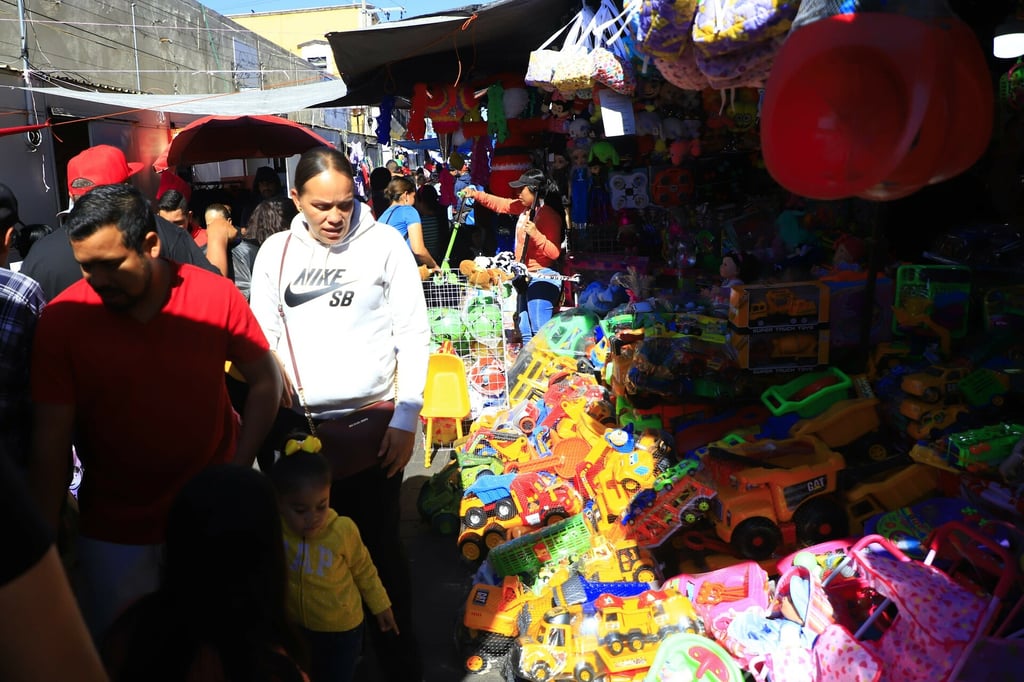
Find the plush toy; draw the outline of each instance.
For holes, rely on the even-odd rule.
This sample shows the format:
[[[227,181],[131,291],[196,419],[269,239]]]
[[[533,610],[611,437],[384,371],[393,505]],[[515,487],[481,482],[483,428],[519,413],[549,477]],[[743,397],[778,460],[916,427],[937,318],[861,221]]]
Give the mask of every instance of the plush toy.
[[[464,260],[460,263],[459,270],[466,277],[469,284],[482,289],[489,289],[512,279],[512,275],[500,268],[495,267],[485,268],[480,267],[474,260]]]
[[[609,164],[616,167],[620,161],[619,155],[613,144],[606,140],[600,140],[591,145],[589,157],[591,161],[597,160],[603,164]]]
[[[590,145],[590,139],[591,125],[586,118],[578,117],[569,122],[567,129],[570,140],[569,144],[574,148],[588,149]]]

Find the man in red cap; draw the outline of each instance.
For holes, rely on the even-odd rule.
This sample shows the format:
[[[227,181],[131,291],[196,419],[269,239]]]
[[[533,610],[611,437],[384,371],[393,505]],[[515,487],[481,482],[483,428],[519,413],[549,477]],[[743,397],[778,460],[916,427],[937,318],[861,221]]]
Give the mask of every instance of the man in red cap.
[[[66,231],[57,230],[37,242],[22,264],[21,271],[39,283],[47,299],[51,299],[82,277],[82,272],[75,260]],[[96,186],[125,183],[144,166],[140,163],[127,162],[122,151],[109,145],[98,145],[85,150],[68,161],[68,190],[71,201],[76,201]],[[157,232],[160,238],[161,256],[177,262],[193,264],[213,272],[218,272],[188,234],[165,220],[157,218]]]
[[[249,467],[275,416],[283,391],[281,373],[261,329],[242,294],[228,278],[161,257],[158,220],[146,198],[133,186],[121,183],[93,187],[76,201],[65,222],[65,235],[84,276],[51,301],[40,316],[32,353],[31,378],[34,409],[30,479],[40,509],[54,525],[66,494],[72,444],[85,469],[79,494],[80,520],[75,575],[80,606],[92,632],[98,639],[123,607],[158,584],[167,511],[178,492],[190,478],[211,465],[233,462]],[[241,420],[231,407],[223,372],[228,360],[243,374],[249,389]],[[170,230],[191,242],[190,237],[173,225]]]

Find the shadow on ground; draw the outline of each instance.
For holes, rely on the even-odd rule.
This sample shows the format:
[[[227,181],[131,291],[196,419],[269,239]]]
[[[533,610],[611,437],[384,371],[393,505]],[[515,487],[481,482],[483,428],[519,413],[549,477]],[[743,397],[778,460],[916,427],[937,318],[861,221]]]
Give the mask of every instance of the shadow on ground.
[[[476,674],[466,673],[455,649],[454,636],[459,611],[466,598],[471,582],[472,568],[459,558],[455,536],[439,536],[420,519],[416,506],[417,494],[430,475],[442,469],[448,457],[443,453],[436,458],[429,470],[425,469],[422,447],[418,444],[412,460],[406,469],[401,495],[402,538],[409,558],[414,589],[414,620],[424,662],[424,682],[502,682],[502,676],[495,672]],[[357,673],[356,680],[360,682],[379,682],[372,654],[369,650]]]

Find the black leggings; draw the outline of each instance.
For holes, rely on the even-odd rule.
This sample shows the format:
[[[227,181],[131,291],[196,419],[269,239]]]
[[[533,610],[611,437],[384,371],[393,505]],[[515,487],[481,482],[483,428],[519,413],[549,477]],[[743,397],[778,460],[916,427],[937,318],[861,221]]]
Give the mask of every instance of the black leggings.
[[[373,644],[379,666],[389,682],[417,682],[422,679],[422,664],[411,614],[412,598],[411,578],[408,563],[400,537],[400,493],[403,477],[401,473],[387,479],[384,470],[376,466],[332,484],[330,502],[332,508],[340,514],[353,519],[371,556],[390,599],[400,635],[379,632],[374,616],[367,614],[367,636]]]

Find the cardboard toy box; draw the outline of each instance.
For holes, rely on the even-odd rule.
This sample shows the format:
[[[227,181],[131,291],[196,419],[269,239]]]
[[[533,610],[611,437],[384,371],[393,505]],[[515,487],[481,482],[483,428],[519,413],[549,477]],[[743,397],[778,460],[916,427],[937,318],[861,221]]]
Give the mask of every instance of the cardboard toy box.
[[[827,277],[822,279],[830,288],[831,344],[833,349],[857,346],[860,342],[861,324],[865,313],[866,273],[845,273],[842,277]],[[873,346],[892,339],[891,331],[895,285],[891,278],[878,276],[875,282],[874,303],[870,312],[871,320],[869,343]]]
[[[829,289],[827,285],[818,281],[763,285],[743,285],[732,287],[728,317],[730,325],[737,328],[788,328],[813,329],[829,323]]]
[[[755,373],[770,373],[800,371],[808,371],[827,365],[829,360],[829,331],[822,329],[790,329],[778,331],[765,328],[761,329],[743,330],[733,329],[730,338],[730,344],[735,352],[738,365],[741,369],[749,370]]]

